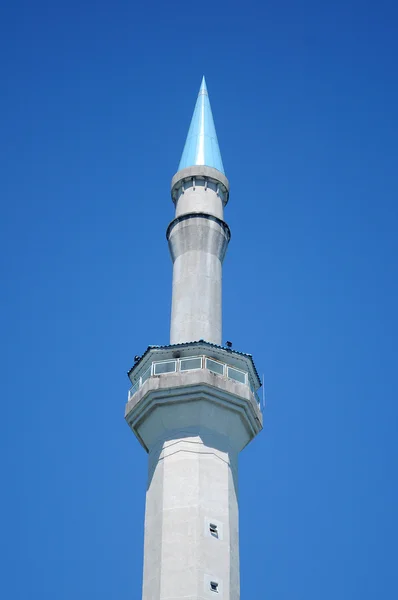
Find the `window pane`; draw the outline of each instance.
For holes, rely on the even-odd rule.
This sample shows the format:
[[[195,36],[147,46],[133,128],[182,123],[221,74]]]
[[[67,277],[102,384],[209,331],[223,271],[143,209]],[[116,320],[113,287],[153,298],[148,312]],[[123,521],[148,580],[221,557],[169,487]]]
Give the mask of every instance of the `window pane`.
[[[202,360],[200,357],[198,357],[194,358],[180,359],[180,370],[183,371],[198,369],[202,369]]]
[[[168,362],[154,363],[154,374],[157,375],[166,373],[175,372],[176,370],[176,361],[166,361]]]
[[[228,367],[227,373],[228,377],[245,384],[246,382],[246,373],[231,367]]]
[[[151,373],[151,367],[150,367],[143,373],[142,378],[142,384],[150,377]]]
[[[224,373],[224,365],[211,359],[206,358],[206,368],[212,372],[223,375]]]
[[[130,388],[128,397],[129,399],[135,394],[139,387],[139,381],[138,381]]]

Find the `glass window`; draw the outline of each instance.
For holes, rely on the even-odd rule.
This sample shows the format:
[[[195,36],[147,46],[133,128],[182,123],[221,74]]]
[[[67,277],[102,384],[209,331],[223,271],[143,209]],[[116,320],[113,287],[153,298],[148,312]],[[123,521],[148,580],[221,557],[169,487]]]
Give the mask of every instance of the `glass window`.
[[[129,391],[128,398],[129,399],[135,394],[139,387],[139,381],[137,381],[130,389]]]
[[[151,375],[151,367],[149,367],[143,374],[141,377],[141,379],[142,385]]]
[[[212,372],[214,373],[223,375],[224,373],[224,366],[223,364],[208,358],[206,358],[206,368]]]
[[[180,370],[183,371],[193,370],[202,368],[202,358],[200,357],[197,357],[193,358],[189,358],[181,359],[180,362]]]
[[[227,367],[227,375],[228,377],[237,381],[245,384],[246,382],[246,373],[231,367]]]
[[[157,375],[167,373],[175,372],[176,370],[176,361],[174,360],[172,361],[168,361],[164,362],[154,363],[154,374]]]

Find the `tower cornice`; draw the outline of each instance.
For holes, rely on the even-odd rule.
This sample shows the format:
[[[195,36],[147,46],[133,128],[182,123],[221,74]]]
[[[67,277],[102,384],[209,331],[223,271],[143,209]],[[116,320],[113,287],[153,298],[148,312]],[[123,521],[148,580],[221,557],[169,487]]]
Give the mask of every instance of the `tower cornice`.
[[[221,172],[215,168],[203,165],[192,166],[187,167],[178,171],[173,177],[171,183],[171,196],[174,203],[178,200],[179,192],[184,185],[184,183],[190,182],[194,178],[206,182],[206,180],[219,185],[223,196],[223,205],[225,206],[229,199],[230,184],[226,176]]]

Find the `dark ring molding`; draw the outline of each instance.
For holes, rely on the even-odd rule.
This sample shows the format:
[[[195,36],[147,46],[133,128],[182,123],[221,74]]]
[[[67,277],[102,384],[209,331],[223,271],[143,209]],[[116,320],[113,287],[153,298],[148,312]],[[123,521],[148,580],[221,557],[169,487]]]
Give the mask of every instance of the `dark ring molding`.
[[[200,218],[213,221],[217,223],[224,231],[226,234],[228,244],[231,238],[231,234],[230,229],[226,222],[212,215],[205,213],[189,213],[180,216],[174,219],[168,226],[166,233],[166,238],[168,242],[172,230],[174,226],[181,222],[194,218]]]

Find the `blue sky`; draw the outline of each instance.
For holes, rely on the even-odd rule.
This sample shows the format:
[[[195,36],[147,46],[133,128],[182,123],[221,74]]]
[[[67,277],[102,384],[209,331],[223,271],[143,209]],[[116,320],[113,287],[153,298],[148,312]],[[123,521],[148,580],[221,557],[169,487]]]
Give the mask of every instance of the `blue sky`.
[[[149,344],[168,343],[172,269],[164,233],[174,213],[168,187],[179,161],[202,75],[206,76],[225,169],[232,186],[225,217],[233,232],[224,267],[224,335],[239,350],[251,352],[264,379],[267,401],[264,432],[244,451],[240,458],[241,600],[368,600],[397,597],[397,333],[398,178],[397,171],[397,6],[393,1],[309,1],[165,3],[104,2],[15,2],[0,8],[1,86],[1,181],[2,377],[3,417],[2,452],[2,594],[9,600],[141,599],[143,527],[146,456],[122,419],[128,386],[126,371]]]

